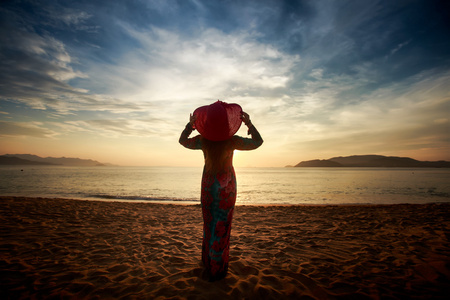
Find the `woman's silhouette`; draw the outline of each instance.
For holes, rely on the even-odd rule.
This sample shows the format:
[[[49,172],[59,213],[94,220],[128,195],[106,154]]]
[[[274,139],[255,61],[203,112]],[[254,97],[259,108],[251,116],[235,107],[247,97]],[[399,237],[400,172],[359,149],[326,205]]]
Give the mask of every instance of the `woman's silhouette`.
[[[248,114],[242,111],[239,105],[218,101],[210,105],[199,108],[190,117],[190,121],[186,126],[179,139],[180,144],[189,149],[202,149],[205,161],[201,186],[201,201],[204,224],[203,229],[202,260],[207,272],[210,281],[218,280],[226,276],[228,268],[231,225],[236,198],[236,179],[232,162],[234,150],[252,150],[258,148],[263,142],[262,138],[252,123]],[[242,120],[248,127],[248,133],[251,134],[251,139],[234,135],[239,128]],[[189,138],[194,128],[198,129],[201,135]]]

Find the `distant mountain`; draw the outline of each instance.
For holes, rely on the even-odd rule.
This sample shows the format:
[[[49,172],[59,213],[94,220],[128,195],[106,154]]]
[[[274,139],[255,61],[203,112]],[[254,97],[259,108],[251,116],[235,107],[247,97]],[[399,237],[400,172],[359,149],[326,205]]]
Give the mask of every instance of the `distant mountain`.
[[[53,164],[42,162],[32,161],[23,159],[16,157],[0,156],[0,165],[53,165]]]
[[[39,165],[53,165],[76,166],[105,166],[105,164],[99,162],[91,159],[69,158],[64,157],[58,158],[49,157],[43,158],[35,155],[27,154],[7,154],[0,157],[0,164],[3,165],[7,164],[10,165],[32,165],[30,164]]]
[[[341,167],[344,166],[337,162],[329,160],[321,160],[315,159],[317,160],[304,161],[296,165],[295,167]]]
[[[318,160],[302,161],[294,167],[391,167],[414,168],[450,168],[450,162],[446,161],[437,161],[433,162],[427,161],[420,161],[406,157],[402,157],[374,155],[354,155],[356,156],[336,157],[325,160]]]

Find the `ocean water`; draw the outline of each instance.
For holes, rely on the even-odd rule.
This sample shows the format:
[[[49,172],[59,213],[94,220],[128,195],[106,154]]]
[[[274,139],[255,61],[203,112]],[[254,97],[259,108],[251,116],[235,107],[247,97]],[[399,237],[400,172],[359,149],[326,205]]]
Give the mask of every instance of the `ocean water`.
[[[450,169],[354,168],[236,168],[238,193],[237,205],[263,204],[385,204],[410,203],[450,202]],[[0,166],[0,196],[15,196],[69,198],[114,201],[143,201],[189,203],[199,203],[202,168],[152,167],[77,167],[55,166]]]

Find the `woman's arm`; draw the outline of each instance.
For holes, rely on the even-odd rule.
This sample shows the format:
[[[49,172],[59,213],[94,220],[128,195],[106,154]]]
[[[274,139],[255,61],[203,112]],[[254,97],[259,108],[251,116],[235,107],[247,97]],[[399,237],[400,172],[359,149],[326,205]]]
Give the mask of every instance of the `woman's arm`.
[[[179,139],[179,143],[185,147],[191,149],[201,149],[201,140],[200,135],[198,135],[192,138],[188,138],[194,129],[193,128],[193,124],[195,123],[196,117],[191,114],[190,117],[190,121],[185,127]]]
[[[234,148],[238,150],[252,150],[257,148],[262,145],[263,141],[262,137],[261,136],[255,127],[250,120],[250,118],[248,114],[244,112],[242,112],[241,118],[244,123],[248,128],[248,134],[252,135],[251,136],[251,139],[247,138],[243,138],[238,136],[234,136],[233,139],[234,144]]]

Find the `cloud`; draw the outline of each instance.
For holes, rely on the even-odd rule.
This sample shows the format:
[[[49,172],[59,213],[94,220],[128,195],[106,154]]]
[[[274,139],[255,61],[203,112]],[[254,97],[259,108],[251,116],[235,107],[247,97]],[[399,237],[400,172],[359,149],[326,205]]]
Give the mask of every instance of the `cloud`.
[[[258,92],[262,93],[267,90],[285,87],[290,79],[290,71],[299,59],[297,55],[286,55],[271,45],[259,43],[251,34],[244,32],[231,35],[212,29],[208,29],[201,31],[194,37],[181,36],[177,33],[154,27],[147,30],[137,30],[124,25],[124,30],[141,44],[139,50],[131,52],[124,56],[115,68],[125,78],[124,82],[118,79],[112,81],[118,90],[123,90],[124,83],[128,88],[134,86],[128,82],[134,83],[135,94],[132,98],[138,101],[151,100],[196,99],[213,99],[218,96],[249,92]],[[95,71],[99,78],[105,78],[101,72],[102,67]]]
[[[175,133],[171,128],[170,123],[160,119],[119,119],[94,119],[82,121],[49,122],[49,125],[57,128],[65,134],[76,133],[90,134],[96,136],[101,136],[110,138],[133,137],[159,137],[164,138],[166,135],[173,139],[173,134],[179,134],[178,129]]]
[[[450,73],[434,73],[430,71],[419,74],[407,81],[399,82],[363,95],[361,100],[341,106],[334,106],[330,109],[326,107],[322,107],[320,112],[316,110],[311,114],[299,119],[292,127],[296,130],[290,135],[294,137],[285,145],[291,149],[302,149],[307,152],[320,153],[324,159],[333,153],[349,154],[381,153],[394,155],[396,151],[409,151],[423,149],[441,149],[447,147],[449,142],[447,113],[450,109],[450,98],[448,94],[448,84],[450,80]],[[327,91],[320,91],[319,95],[325,95]],[[339,98],[334,98],[335,102],[339,103]]]
[[[107,95],[93,94],[85,88],[73,86],[69,83],[74,80],[83,79],[87,80],[89,75],[73,68],[74,64],[78,64],[78,58],[73,58],[69,53],[65,44],[47,32],[39,33],[27,26],[18,26],[22,19],[14,13],[9,12],[8,17],[4,19],[0,27],[0,80],[2,87],[0,94],[0,99],[22,102],[34,109],[44,110],[48,108],[62,114],[79,110],[99,110],[116,109],[120,111],[125,109],[129,111],[139,109],[137,106]],[[81,13],[81,17],[75,18],[69,22],[78,24],[87,16]],[[2,16],[7,15],[3,12]]]
[[[148,109],[151,103],[165,103],[160,110],[165,111],[164,107],[174,108],[170,103],[177,103],[188,100],[192,106],[204,104],[218,98],[227,98],[246,93],[263,95],[267,91],[285,87],[291,79],[291,70],[299,60],[299,55],[287,55],[272,45],[258,42],[257,35],[243,31],[231,34],[212,28],[199,29],[195,34],[187,36],[180,32],[163,29],[155,26],[135,28],[126,23],[117,21],[124,36],[141,45],[119,53],[114,62],[108,61],[89,62],[93,57],[88,53],[75,58],[73,49],[47,31],[40,34],[29,26],[18,26],[20,17],[13,13],[5,21],[0,33],[0,41],[2,45],[0,69],[0,80],[5,87],[0,94],[1,98],[24,103],[34,109],[44,110],[48,108],[60,114],[92,110],[119,112]],[[45,18],[43,24],[37,24],[33,19],[29,20],[30,25],[37,27],[44,25],[55,28],[62,23],[69,27],[83,24],[92,18],[92,13],[61,7],[57,8],[43,7],[41,13]],[[102,49],[106,56],[112,51]],[[83,71],[74,69],[74,66],[82,67]]]
[[[37,122],[16,122],[0,121],[0,136],[25,136],[41,138],[46,138],[54,136],[57,133],[41,126],[44,124]]]
[[[357,92],[377,89],[408,78],[425,70],[439,69],[440,73],[449,67],[446,51],[450,51],[450,44],[437,42],[445,39],[450,32],[449,27],[445,25],[445,8],[440,9],[438,4],[432,4],[422,1],[407,4],[400,2],[372,1],[368,3],[355,1],[345,2],[313,1],[313,17],[305,19],[298,27],[302,28],[302,47],[299,52],[302,56],[302,62],[296,72],[296,80],[301,81],[304,77],[305,73],[309,73],[311,69],[322,69],[323,78],[346,75],[358,79],[364,78],[368,81]],[[361,73],[363,67],[366,71]]]
[[[58,20],[65,24],[67,26],[72,27],[78,30],[85,30],[92,27],[84,25],[86,21],[90,19],[92,15],[84,11],[80,11],[72,9],[67,8],[63,8],[61,13],[61,10],[57,9],[53,6],[48,6],[50,7],[45,7],[47,14],[48,18]]]
[[[174,103],[188,100],[195,106],[217,98],[236,99],[251,104],[250,99],[258,99],[269,109],[273,108],[271,103],[283,97],[288,106],[295,105],[301,112],[321,109],[328,104],[343,105],[347,101],[354,101],[365,90],[375,89],[393,76],[380,80],[386,72],[378,64],[387,54],[401,52],[412,44],[412,39],[398,41],[392,37],[403,28],[400,21],[386,29],[385,20],[396,6],[382,6],[376,1],[369,5],[354,4],[349,11],[339,4],[320,1],[312,3],[298,3],[299,8],[288,2],[268,1],[228,7],[200,2],[189,5],[189,13],[197,13],[200,21],[187,14],[184,21],[204,25],[188,33],[177,23],[176,27],[160,27],[151,23],[156,17],[144,24],[136,23],[140,15],[132,18],[132,7],[121,3],[111,4],[111,11],[124,11],[107,20],[93,10],[87,11],[66,7],[43,7],[41,12],[52,28],[61,22],[70,27],[98,20],[106,37],[121,37],[120,52],[104,48],[75,58],[63,42],[48,34],[44,35],[28,30],[14,28],[10,36],[18,36],[13,42],[5,41],[11,51],[18,55],[15,60],[7,56],[5,62],[24,62],[17,65],[3,63],[3,70],[14,70],[1,79],[10,87],[3,92],[4,98],[15,99],[28,103],[32,107],[42,109],[49,107],[60,112],[101,109],[113,111],[117,107],[120,111],[146,109],[150,103]],[[173,19],[181,13],[181,3],[170,8],[158,1],[141,6],[142,10]],[[226,10],[226,21],[236,25],[225,30],[206,16]],[[233,19],[244,15],[251,21],[233,23]],[[301,47],[294,46],[294,36],[301,40]],[[382,45],[383,51],[377,51],[377,44]],[[72,67],[80,65],[82,72]],[[101,57],[113,58],[106,60],[97,60]],[[288,48],[284,42],[293,43]]]
[[[22,30],[0,27],[0,43],[4,46],[1,46],[0,59],[0,81],[3,85],[0,97],[6,99],[13,99],[24,102],[34,108],[43,108],[47,106],[57,108],[62,105],[58,100],[59,95],[76,96],[85,94],[83,90],[76,89],[67,84],[66,81],[79,77],[85,77],[86,75],[73,70],[70,66],[71,59],[61,42],[49,36],[41,36],[35,33]]]
[[[155,135],[158,131],[152,127],[149,121],[123,120],[89,120],[84,122],[91,130],[96,131],[101,134],[108,136],[135,136],[146,137],[150,136]]]
[[[93,14],[81,9],[72,7],[65,6],[62,4],[55,2],[50,5],[45,5],[32,1],[25,1],[31,7],[34,15],[28,14],[27,22],[32,26],[36,28],[46,28],[59,30],[80,31],[91,33],[97,32],[99,25],[90,25]]]

